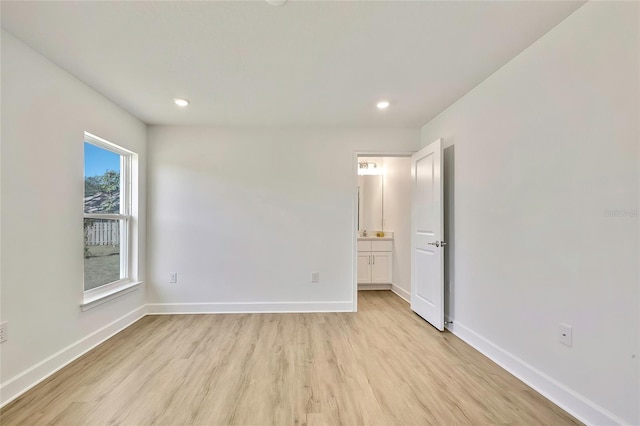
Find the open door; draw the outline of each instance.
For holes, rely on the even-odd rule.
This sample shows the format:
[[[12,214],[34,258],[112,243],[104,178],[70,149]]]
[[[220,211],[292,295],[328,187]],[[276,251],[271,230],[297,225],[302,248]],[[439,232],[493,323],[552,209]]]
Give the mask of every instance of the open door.
[[[442,144],[441,138],[416,153],[412,157],[412,199],[411,260],[411,309],[439,330],[444,330],[444,259],[443,222]]]

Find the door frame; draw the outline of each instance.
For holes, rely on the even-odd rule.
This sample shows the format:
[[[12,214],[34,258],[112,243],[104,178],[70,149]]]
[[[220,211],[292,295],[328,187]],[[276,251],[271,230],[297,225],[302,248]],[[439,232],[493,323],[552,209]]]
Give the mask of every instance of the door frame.
[[[357,234],[358,212],[358,157],[411,157],[416,151],[362,151],[358,150],[353,152],[352,157],[352,190],[353,192],[352,203],[352,279],[353,293],[352,297],[353,301],[353,312],[357,312],[358,302],[357,264]],[[355,234],[353,231],[355,227]]]

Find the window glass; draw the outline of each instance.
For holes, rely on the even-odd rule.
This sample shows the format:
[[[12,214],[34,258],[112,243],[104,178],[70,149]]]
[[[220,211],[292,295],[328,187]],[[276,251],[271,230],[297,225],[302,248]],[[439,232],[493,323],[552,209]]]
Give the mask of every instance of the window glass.
[[[125,193],[129,187],[131,155],[105,141],[85,134],[84,154],[84,290],[87,291],[113,283],[129,279],[128,245],[129,239],[130,204],[129,197]]]
[[[122,263],[120,245],[121,233],[123,224],[121,220],[97,219],[90,219],[84,218],[85,239],[84,254],[84,279],[85,291],[125,278],[121,265]]]
[[[120,213],[121,155],[116,153],[89,143],[85,142],[84,147],[85,156],[84,167],[84,213]]]

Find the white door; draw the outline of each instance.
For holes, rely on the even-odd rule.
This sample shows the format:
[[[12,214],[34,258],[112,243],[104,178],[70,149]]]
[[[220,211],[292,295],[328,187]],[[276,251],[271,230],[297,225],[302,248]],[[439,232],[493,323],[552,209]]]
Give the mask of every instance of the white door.
[[[412,291],[411,302],[411,309],[439,330],[444,330],[444,282],[443,211],[442,152],[442,138],[412,155],[412,224],[411,287]]]
[[[392,283],[391,274],[392,261],[391,252],[374,252],[370,254],[372,258],[371,279],[371,283]]]
[[[370,253],[358,253],[357,258],[357,283],[371,283],[371,257]]]

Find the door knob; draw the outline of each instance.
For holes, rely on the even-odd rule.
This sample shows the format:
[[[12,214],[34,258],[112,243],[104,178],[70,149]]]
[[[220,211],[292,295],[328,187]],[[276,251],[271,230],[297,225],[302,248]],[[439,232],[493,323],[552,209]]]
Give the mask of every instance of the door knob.
[[[441,247],[440,246],[444,247],[447,243],[443,241],[436,241],[434,242],[430,242],[427,244],[432,245],[433,245],[437,247]]]

